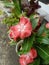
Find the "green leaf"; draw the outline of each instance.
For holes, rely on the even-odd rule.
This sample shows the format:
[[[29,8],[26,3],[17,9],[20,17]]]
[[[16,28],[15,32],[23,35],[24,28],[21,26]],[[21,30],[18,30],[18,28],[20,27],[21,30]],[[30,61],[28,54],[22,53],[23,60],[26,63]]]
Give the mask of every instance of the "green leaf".
[[[40,65],[40,59],[36,59],[33,63],[29,64],[30,65]]]
[[[45,30],[45,23],[43,23],[39,29],[37,33],[38,36],[43,34]]]
[[[48,44],[49,46],[49,38],[45,37],[44,37],[41,42],[41,43]]]
[[[34,18],[35,15],[31,15],[33,16],[30,16],[30,18],[32,25],[33,29],[35,29],[38,24],[39,20],[39,18]]]
[[[33,35],[25,39],[24,40],[22,44],[22,50],[17,53],[21,52],[19,53],[23,54],[26,54],[28,51],[29,53],[29,51],[32,47],[34,40],[34,36]]]
[[[37,46],[37,50],[39,55],[43,60],[47,60],[48,62],[49,58],[49,47],[48,46],[44,46],[40,45],[41,46]]]
[[[49,45],[49,38],[45,36],[44,37],[42,36],[38,36],[36,39],[36,41],[37,43]]]
[[[36,43],[38,43],[39,44],[40,42],[40,45],[43,38],[42,36],[37,36],[36,39]]]
[[[13,3],[8,2],[4,2],[4,6],[7,7],[13,7]]]
[[[12,0],[14,4],[15,8],[15,13],[18,17],[21,13],[21,10],[19,4],[20,3],[16,0]]]
[[[42,60],[41,64],[42,63],[44,65],[45,65],[49,64],[49,60]]]
[[[19,2],[20,9],[22,10],[21,0],[18,0]]]
[[[19,19],[16,18],[12,12],[11,16],[4,18],[3,23],[7,25],[8,25],[8,27],[15,25],[19,22]]]

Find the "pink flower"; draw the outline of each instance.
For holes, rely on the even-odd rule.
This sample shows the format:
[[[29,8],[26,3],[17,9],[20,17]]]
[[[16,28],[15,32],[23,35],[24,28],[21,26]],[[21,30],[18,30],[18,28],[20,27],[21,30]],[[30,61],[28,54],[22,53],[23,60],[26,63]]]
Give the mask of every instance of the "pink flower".
[[[26,56],[26,60],[25,58],[27,64],[31,63],[35,60],[34,59],[30,57],[29,52]]]
[[[19,61],[21,65],[27,65],[26,60],[26,55],[21,55]]]
[[[35,58],[37,57],[37,52],[33,47],[30,51],[30,57],[34,59]]]
[[[9,34],[11,38],[15,39],[14,40],[18,38],[24,39],[25,38],[30,36],[32,31],[32,27],[31,23],[29,19],[25,17],[21,17],[20,20],[20,22],[16,25],[11,27],[10,30],[10,34]]]
[[[21,17],[20,20],[20,31],[21,29],[20,33],[21,31],[20,38],[23,39],[26,37],[29,37],[31,34],[32,30],[32,26],[29,19],[25,17]]]
[[[46,25],[46,28],[49,29],[49,21]]]
[[[12,26],[10,29],[10,33],[9,34],[10,38],[14,39],[15,41],[18,37],[19,39],[20,32],[18,30],[17,26]]]
[[[26,65],[30,63],[34,62],[34,60],[37,56],[37,53],[35,49],[31,49],[30,52],[29,52],[26,54],[21,55],[19,61],[21,65]]]
[[[21,55],[19,61],[21,65],[26,65],[33,62],[34,60],[31,58],[26,54],[27,55]]]

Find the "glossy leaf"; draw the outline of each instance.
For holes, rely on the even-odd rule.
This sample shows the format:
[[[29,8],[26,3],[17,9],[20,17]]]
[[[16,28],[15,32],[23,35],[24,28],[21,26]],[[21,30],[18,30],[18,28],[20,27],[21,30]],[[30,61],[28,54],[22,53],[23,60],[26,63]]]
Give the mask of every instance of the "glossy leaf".
[[[41,46],[37,46],[38,53],[41,58],[48,61],[49,59],[49,47],[48,46],[44,46],[40,45]]]
[[[16,0],[12,0],[14,4],[15,8],[15,13],[18,17],[21,13],[21,10],[19,4],[20,3]]]
[[[49,38],[46,37],[42,39],[41,43],[48,44],[49,46]]]
[[[37,33],[38,35],[42,35],[45,30],[45,24],[46,23],[42,24]]]
[[[49,64],[49,60],[42,60],[41,64],[46,65],[48,65]]]
[[[49,38],[45,36],[43,37],[44,36],[39,36],[36,38],[36,42],[42,44],[49,45]]]
[[[33,17],[37,15],[31,15],[30,18],[32,25],[33,29],[35,29],[38,24],[39,20],[39,18],[35,18]]]

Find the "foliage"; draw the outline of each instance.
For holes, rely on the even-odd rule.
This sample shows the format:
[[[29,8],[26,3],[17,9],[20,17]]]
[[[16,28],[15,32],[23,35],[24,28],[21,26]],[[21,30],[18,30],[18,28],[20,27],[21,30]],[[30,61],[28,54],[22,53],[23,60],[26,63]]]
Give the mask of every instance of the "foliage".
[[[13,13],[8,17],[4,18],[3,23],[8,25],[9,27],[18,23],[19,22],[19,18],[18,20]]]

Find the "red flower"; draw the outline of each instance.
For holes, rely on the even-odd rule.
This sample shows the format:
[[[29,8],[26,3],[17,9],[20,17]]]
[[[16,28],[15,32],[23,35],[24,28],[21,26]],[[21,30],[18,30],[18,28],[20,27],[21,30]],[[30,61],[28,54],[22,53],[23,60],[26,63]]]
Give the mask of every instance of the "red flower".
[[[35,60],[34,59],[30,57],[29,52],[26,56],[26,60],[25,58],[27,64],[31,63]]]
[[[37,53],[35,49],[31,49],[30,52],[26,53],[28,54],[22,55],[21,54],[19,61],[21,65],[26,65],[30,63],[34,62],[34,60],[37,56]]]
[[[18,38],[19,38],[23,39],[30,36],[32,31],[32,26],[29,19],[25,17],[21,17],[20,20],[20,22],[16,25],[11,27],[10,30],[10,37],[14,39],[14,40]]]
[[[26,60],[26,55],[21,55],[19,61],[21,65],[27,65]]]
[[[15,40],[19,37],[20,33],[18,30],[17,26],[12,26],[10,29],[10,33],[9,34],[10,38],[13,38]]]
[[[49,21],[46,25],[46,28],[49,29]]]
[[[30,57],[34,59],[35,58],[37,57],[37,52],[33,47],[30,51]]]
[[[26,37],[30,36],[32,31],[32,26],[29,19],[25,17],[21,17],[20,20],[20,29],[21,31],[20,38],[23,39]]]

